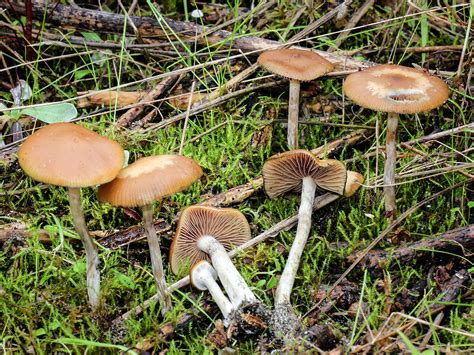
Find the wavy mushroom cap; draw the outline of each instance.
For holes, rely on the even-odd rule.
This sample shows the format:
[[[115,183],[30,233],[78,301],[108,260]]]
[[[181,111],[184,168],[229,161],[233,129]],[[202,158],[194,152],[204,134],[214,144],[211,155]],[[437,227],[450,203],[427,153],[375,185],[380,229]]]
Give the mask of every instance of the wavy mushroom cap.
[[[449,90],[447,84],[442,80],[424,71],[399,65],[388,64],[375,66],[365,70],[351,74],[346,79],[343,86],[343,90],[348,97],[360,106],[377,111],[392,112],[402,114],[410,114],[428,111],[440,106],[448,99]]]
[[[344,196],[346,197],[350,197],[355,194],[355,192],[359,189],[361,185],[364,181],[364,176],[357,172],[353,171],[347,171],[347,180],[345,185]]]
[[[125,158],[123,149],[118,143],[81,126],[71,123],[54,123],[41,128],[27,138],[20,147],[18,155],[19,164],[26,174],[35,180],[53,185],[72,187],[87,187],[105,183],[113,180],[122,167]]]
[[[192,206],[183,210],[178,223],[177,230],[170,249],[170,257],[171,269],[175,274],[178,273],[179,268],[182,263],[188,261],[191,266],[201,260],[209,260],[209,256],[198,248],[197,243],[200,238],[206,236],[210,236],[218,240],[224,247],[227,251],[248,241],[251,237],[249,225],[244,215],[238,210],[227,208],[222,209],[203,206]]]
[[[201,176],[203,173],[200,167],[193,159],[178,155],[158,155],[139,159],[120,171],[116,178],[110,182],[99,187],[98,194],[99,201],[107,202],[115,206],[128,207],[134,207],[147,205],[164,197],[172,195],[185,189]]]
[[[321,56],[311,51],[295,49],[277,49],[264,52],[258,57],[257,62],[265,69],[273,73],[286,78],[302,81],[308,81],[313,80],[333,70],[334,68],[333,64],[325,59]]]
[[[312,177],[317,186],[322,189],[342,195],[344,192],[347,174],[345,166],[341,162],[331,159],[321,160],[306,150],[293,150],[272,156],[264,163],[263,170],[264,185],[267,194],[271,198],[290,192],[300,192],[302,187],[302,180],[306,177]]]

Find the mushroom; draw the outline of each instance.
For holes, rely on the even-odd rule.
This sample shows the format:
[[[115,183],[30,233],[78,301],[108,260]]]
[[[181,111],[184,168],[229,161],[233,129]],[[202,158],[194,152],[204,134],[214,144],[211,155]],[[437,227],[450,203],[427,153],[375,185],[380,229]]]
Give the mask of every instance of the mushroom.
[[[208,289],[213,299],[219,308],[224,318],[224,323],[227,327],[229,323],[229,316],[234,310],[233,305],[225,295],[217,283],[217,273],[210,263],[205,260],[201,260],[192,266],[189,275],[191,284],[198,289],[203,291]]]
[[[162,316],[171,308],[171,299],[167,289],[163,268],[159,239],[153,226],[153,202],[174,194],[185,189],[202,175],[202,169],[192,158],[176,155],[159,155],[139,159],[120,171],[116,178],[112,181],[99,187],[98,194],[99,201],[108,202],[114,206],[127,207],[142,207],[143,215],[143,222],[150,252],[153,274],[160,299]]]
[[[306,150],[295,150],[271,156],[263,166],[263,176],[265,189],[270,199],[290,191],[301,191],[301,202],[298,214],[298,222],[296,234],[287,261],[276,290],[275,299],[275,306],[290,304],[290,296],[302,253],[308,237],[311,225],[311,217],[316,189],[320,188],[340,195],[344,194],[347,173],[343,164],[336,160],[321,160]]]
[[[393,220],[396,216],[395,179],[396,155],[396,136],[399,114],[410,114],[429,111],[442,105],[448,98],[449,90],[447,84],[440,79],[424,71],[399,65],[388,64],[375,66],[365,70],[349,75],[344,82],[343,89],[346,95],[360,106],[377,111],[388,112],[386,147],[386,157],[384,171],[384,191],[386,215]]]
[[[276,49],[263,52],[258,58],[257,62],[265,69],[273,73],[286,78],[290,79],[289,105],[288,112],[288,143],[289,149],[298,149],[298,128],[299,104],[300,82],[313,80],[333,70],[334,66],[328,61],[319,55],[311,51],[296,49]]]
[[[221,209],[204,206],[192,206],[183,210],[179,220],[177,230],[170,249],[170,261],[172,271],[176,274],[183,263],[187,261],[192,265],[201,260],[206,260],[210,259],[229,298],[236,310],[244,303],[252,303],[257,301],[255,296],[233,264],[227,252],[233,247],[238,246],[250,239],[250,228],[243,214],[237,210],[228,208]]]
[[[363,182],[364,181],[364,177],[360,173],[353,171],[347,171],[347,178],[343,195],[346,197],[350,197],[355,194],[355,193],[359,188]]]
[[[84,245],[86,254],[87,290],[91,307],[96,310],[100,303],[100,276],[98,251],[88,232],[80,200],[80,188],[93,186],[111,181],[117,175],[124,163],[125,156],[122,147],[116,142],[78,125],[70,123],[55,123],[43,127],[27,138],[20,147],[18,157],[20,165],[27,175],[38,181],[53,185],[68,187],[70,207],[76,229]]]

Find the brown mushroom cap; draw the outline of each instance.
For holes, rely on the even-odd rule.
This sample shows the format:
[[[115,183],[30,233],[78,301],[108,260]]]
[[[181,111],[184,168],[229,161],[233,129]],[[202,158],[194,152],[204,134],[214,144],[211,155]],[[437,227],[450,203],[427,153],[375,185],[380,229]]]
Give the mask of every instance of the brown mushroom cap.
[[[178,155],[158,155],[139,159],[120,171],[116,178],[110,182],[99,187],[98,194],[99,201],[107,202],[115,206],[130,207],[134,207],[147,205],[164,197],[172,195],[185,189],[202,175],[202,169],[193,159]]]
[[[344,196],[346,197],[350,197],[355,194],[355,193],[359,188],[364,181],[364,177],[360,173],[353,171],[347,171],[347,180],[345,185]]]
[[[265,189],[269,197],[272,198],[288,192],[300,192],[302,187],[302,180],[306,177],[312,177],[317,186],[322,189],[342,195],[343,194],[347,175],[346,169],[342,163],[334,159],[321,160],[306,150],[293,150],[272,156],[266,161],[263,167],[263,174]]]
[[[319,55],[311,51],[295,49],[277,49],[264,52],[258,57],[257,62],[265,69],[273,73],[286,78],[302,81],[308,81],[313,80],[333,70],[334,66],[328,61]]]
[[[375,66],[365,70],[351,74],[346,79],[343,86],[345,94],[352,100],[359,105],[376,111],[391,112],[402,114],[409,114],[427,111],[431,110],[443,104],[448,98],[449,90],[447,84],[442,80],[424,71],[399,65],[388,64]]]
[[[116,142],[83,127],[72,123],[54,123],[41,128],[27,138],[20,147],[18,155],[19,164],[26,173],[35,180],[54,185],[70,187],[87,187],[105,183],[112,180],[118,173],[123,166],[125,157],[122,147]]]
[[[200,250],[197,245],[197,241],[204,236],[212,236],[222,244],[226,250],[230,250],[232,247],[241,245],[250,239],[251,235],[249,225],[245,217],[240,211],[229,208],[220,209],[206,206],[192,206],[183,210],[178,223],[177,230],[170,249],[170,256],[171,270],[176,274],[181,263],[189,260],[191,266],[201,260],[209,260],[208,254]]]

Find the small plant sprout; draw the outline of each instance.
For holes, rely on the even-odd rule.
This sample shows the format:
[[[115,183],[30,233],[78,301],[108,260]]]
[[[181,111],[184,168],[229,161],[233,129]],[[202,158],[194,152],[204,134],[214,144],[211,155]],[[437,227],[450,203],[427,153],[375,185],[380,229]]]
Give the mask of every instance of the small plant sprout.
[[[188,260],[191,266],[201,260],[206,260],[210,259],[233,306],[237,309],[244,303],[254,303],[258,300],[235,267],[227,253],[233,247],[238,246],[250,239],[250,228],[243,214],[237,210],[227,208],[221,209],[203,206],[192,206],[183,210],[179,220],[177,230],[170,251],[170,259],[172,271],[177,273],[181,263]]]
[[[290,307],[290,297],[302,253],[308,237],[311,225],[311,218],[315,194],[317,187],[343,196],[347,173],[343,164],[336,160],[320,160],[308,151],[302,150],[295,150],[271,156],[264,165],[263,174],[265,189],[270,199],[288,192],[301,191],[301,202],[298,214],[298,222],[296,234],[284,269],[276,290],[275,299],[275,306]]]
[[[232,304],[223,292],[217,282],[217,273],[210,263],[204,260],[202,260],[192,265],[189,275],[191,284],[198,289],[202,291],[209,290],[213,299],[219,308],[223,316],[225,325],[228,326],[230,316],[234,309]]]
[[[348,97],[360,106],[382,112],[388,112],[387,133],[385,150],[386,154],[383,183],[386,215],[391,219],[396,218],[395,178],[396,156],[396,138],[399,114],[411,114],[429,111],[442,105],[448,98],[449,90],[447,84],[440,79],[422,70],[391,64],[375,66],[365,70],[348,75],[344,83],[343,90]]]
[[[277,49],[264,52],[259,56],[257,62],[266,70],[290,80],[288,116],[288,145],[289,149],[298,149],[298,130],[299,106],[300,82],[313,80],[335,69],[331,63],[319,55],[311,51],[296,49]]]
[[[98,251],[88,232],[80,200],[80,188],[93,186],[111,181],[119,172],[124,162],[124,151],[118,143],[80,126],[70,123],[55,123],[43,127],[27,138],[20,148],[18,156],[20,165],[27,175],[34,179],[48,184],[68,187],[70,206],[76,229],[84,245],[86,254],[87,290],[91,307],[96,310],[100,303],[100,276]]]
[[[143,215],[143,222],[150,251],[150,258],[158,295],[160,296],[161,312],[163,317],[171,307],[171,299],[167,289],[160,247],[160,242],[153,225],[153,202],[160,200],[164,197],[172,195],[185,189],[201,176],[203,172],[199,165],[191,158],[175,155],[159,155],[139,159],[122,170],[113,181],[99,187],[98,196],[100,201],[107,202],[114,206],[127,207],[142,207]]]

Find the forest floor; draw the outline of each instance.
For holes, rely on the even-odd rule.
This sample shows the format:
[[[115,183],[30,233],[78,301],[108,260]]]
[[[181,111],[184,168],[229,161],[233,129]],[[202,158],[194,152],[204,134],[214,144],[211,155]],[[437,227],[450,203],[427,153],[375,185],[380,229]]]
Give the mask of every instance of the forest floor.
[[[142,2],[109,0],[98,7],[93,1],[51,5],[45,12],[40,2],[0,2],[0,351],[7,353],[101,353],[105,352],[210,353],[225,348],[225,353],[269,351],[330,351],[334,354],[392,352],[431,353],[474,351],[473,264],[474,241],[473,160],[474,63],[473,38],[474,3],[467,1],[270,1],[266,2],[232,1],[208,4],[185,1]],[[300,114],[300,147],[343,162],[348,169],[364,174],[364,184],[354,196],[329,202],[330,196],[321,192],[322,202],[313,214],[312,227],[292,294],[292,304],[306,331],[290,341],[274,343],[269,328],[257,336],[225,330],[210,296],[187,285],[184,272],[174,276],[168,265],[168,254],[180,209],[198,203],[239,209],[249,221],[253,237],[264,235],[258,243],[240,252],[232,259],[262,304],[272,309],[275,289],[295,233],[294,223],[277,224],[298,212],[299,195],[269,199],[261,185],[262,166],[270,156],[288,150],[286,134],[289,83],[255,65],[258,54],[280,42],[318,50],[335,65],[335,72],[301,85]],[[198,161],[205,175],[191,187],[155,205],[155,226],[160,236],[168,285],[174,284],[172,310],[163,318],[154,299],[155,287],[139,209],[117,208],[98,202],[95,188],[81,189],[87,225],[99,245],[103,306],[96,312],[88,306],[85,273],[85,256],[70,214],[67,189],[32,181],[20,168],[16,156],[20,143],[43,123],[20,111],[23,107],[58,102],[70,102],[78,109],[77,123],[119,142],[129,153],[130,163],[143,156],[179,152]],[[375,64],[392,63],[429,70],[449,84],[449,99],[443,106],[427,113],[401,116],[397,138],[396,199],[399,214],[393,224],[385,214],[382,183],[387,114],[361,108],[343,95],[342,84],[347,74]],[[31,88],[31,94],[22,98],[11,92],[21,80]],[[189,92],[199,100],[187,107]],[[95,16],[74,6],[99,11]]]

